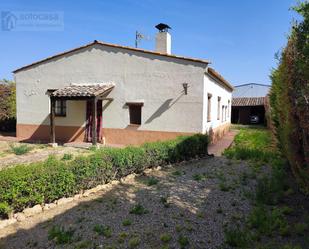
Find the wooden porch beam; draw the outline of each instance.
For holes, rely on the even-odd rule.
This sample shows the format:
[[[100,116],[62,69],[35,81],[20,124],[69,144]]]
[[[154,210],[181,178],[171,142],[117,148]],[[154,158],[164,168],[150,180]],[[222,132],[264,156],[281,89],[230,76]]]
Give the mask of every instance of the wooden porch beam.
[[[97,98],[94,97],[92,101],[92,143],[93,145],[97,145]]]
[[[56,143],[55,138],[55,111],[56,101],[55,99],[51,97],[50,100],[50,141],[53,145],[54,144]]]

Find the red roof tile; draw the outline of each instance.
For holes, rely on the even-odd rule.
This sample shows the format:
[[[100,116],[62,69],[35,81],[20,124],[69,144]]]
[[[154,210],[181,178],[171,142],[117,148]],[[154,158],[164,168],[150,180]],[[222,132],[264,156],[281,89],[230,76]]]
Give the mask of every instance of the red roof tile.
[[[56,90],[50,94],[53,97],[58,97],[62,98],[69,97],[95,97],[101,95],[114,87],[114,84],[91,84],[79,85],[75,84],[77,85],[72,85],[62,88]]]
[[[232,101],[232,106],[263,106],[265,103],[265,97],[251,97],[249,98],[243,97],[241,98],[233,98]]]

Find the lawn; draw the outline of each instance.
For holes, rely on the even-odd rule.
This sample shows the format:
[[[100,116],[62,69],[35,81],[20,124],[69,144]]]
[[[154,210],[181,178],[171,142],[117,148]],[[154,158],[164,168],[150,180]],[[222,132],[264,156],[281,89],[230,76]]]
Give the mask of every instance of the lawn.
[[[252,168],[257,172],[270,170],[270,174],[262,177],[258,177],[255,192],[250,195],[251,203],[253,207],[247,219],[243,222],[239,224],[230,224],[226,230],[225,237],[226,243],[231,246],[238,248],[277,248],[294,249],[309,248],[309,200],[298,191],[297,185],[290,171],[286,161],[283,159],[275,148],[273,139],[269,130],[261,128],[244,127],[238,126],[239,132],[234,141],[234,146],[226,150],[224,154],[230,159],[243,160],[248,161],[248,166]]]

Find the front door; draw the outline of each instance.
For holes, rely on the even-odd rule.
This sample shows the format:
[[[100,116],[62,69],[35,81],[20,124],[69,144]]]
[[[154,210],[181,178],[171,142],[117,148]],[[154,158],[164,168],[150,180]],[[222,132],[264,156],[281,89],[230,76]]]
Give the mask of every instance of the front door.
[[[86,108],[86,124],[85,141],[88,142],[92,142],[92,101],[87,101]],[[97,103],[97,115],[96,119],[97,131],[97,138],[99,142],[102,142],[102,100],[98,100]]]

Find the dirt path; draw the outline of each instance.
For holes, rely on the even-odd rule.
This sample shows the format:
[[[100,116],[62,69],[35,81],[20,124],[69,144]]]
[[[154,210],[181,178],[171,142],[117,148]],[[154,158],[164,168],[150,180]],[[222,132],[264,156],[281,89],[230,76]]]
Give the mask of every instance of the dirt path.
[[[209,158],[162,169],[148,171],[143,175],[128,179],[122,183],[88,197],[62,205],[21,222],[16,223],[0,231],[2,248],[126,248],[216,248],[221,245],[224,240],[224,228],[227,223],[243,219],[248,213],[251,207],[248,200],[244,195],[255,188],[254,173],[243,163],[233,162],[223,158]]]

